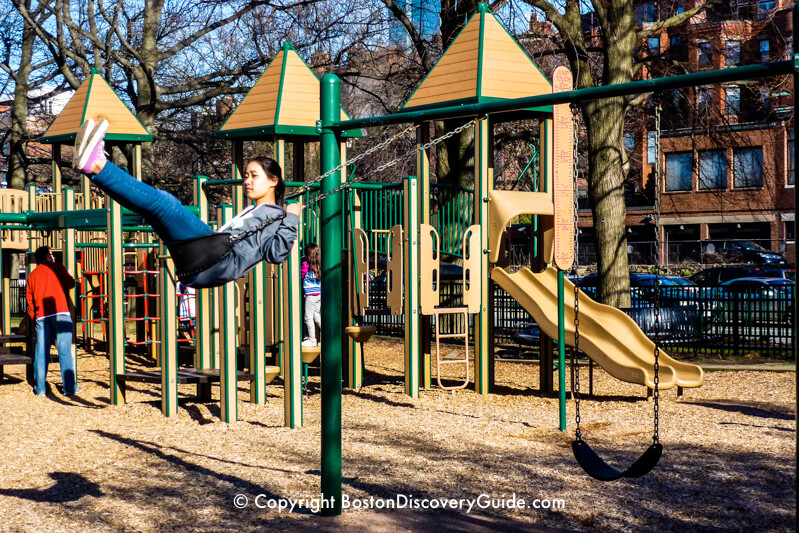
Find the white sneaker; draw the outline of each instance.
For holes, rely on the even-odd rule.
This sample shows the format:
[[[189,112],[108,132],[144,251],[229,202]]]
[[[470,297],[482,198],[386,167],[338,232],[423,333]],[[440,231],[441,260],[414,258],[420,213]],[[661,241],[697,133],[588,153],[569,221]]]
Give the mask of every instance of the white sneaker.
[[[81,170],[86,174],[91,174],[91,168],[93,163],[99,159],[105,159],[104,146],[104,137],[110,123],[105,119],[96,124],[92,119],[87,119],[81,126],[76,136],[73,157],[73,164],[74,168]]]
[[[318,345],[317,344],[314,340],[308,339],[306,339],[302,341],[302,347],[315,347]]]

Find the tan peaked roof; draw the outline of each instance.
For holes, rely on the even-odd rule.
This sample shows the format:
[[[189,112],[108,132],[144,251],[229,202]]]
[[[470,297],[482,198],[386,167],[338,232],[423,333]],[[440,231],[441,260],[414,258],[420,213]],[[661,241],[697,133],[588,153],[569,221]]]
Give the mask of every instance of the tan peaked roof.
[[[403,109],[439,106],[464,102],[475,103],[485,99],[508,98],[517,98],[551,93],[551,83],[496,18],[487,5],[481,3],[479,10],[469,21],[406,103]]]
[[[317,136],[316,128],[320,115],[320,81],[314,72],[303,60],[289,42],[285,42],[281,50],[272,60],[256,83],[220,129],[217,135],[224,138],[246,137],[263,135],[288,134]],[[342,109],[342,118],[347,118],[346,112]],[[360,136],[360,133],[347,135],[345,131],[345,136]]]
[[[93,68],[89,76],[80,86],[56,119],[51,125],[40,140],[44,142],[62,142],[74,139],[76,133],[85,120],[89,118],[96,120],[107,119],[110,124],[106,136],[107,140],[148,141],[153,140],[151,135],[108,84],[97,70]]]

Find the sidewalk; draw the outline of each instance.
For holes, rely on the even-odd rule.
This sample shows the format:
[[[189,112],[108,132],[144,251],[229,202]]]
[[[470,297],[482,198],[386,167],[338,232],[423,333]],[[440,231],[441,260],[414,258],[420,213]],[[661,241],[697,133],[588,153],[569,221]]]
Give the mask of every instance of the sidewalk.
[[[791,362],[780,363],[776,362],[750,363],[730,362],[718,361],[720,362],[704,361],[697,362],[695,361],[684,361],[694,364],[699,364],[704,371],[759,371],[782,372],[796,372],[796,367],[795,363]]]

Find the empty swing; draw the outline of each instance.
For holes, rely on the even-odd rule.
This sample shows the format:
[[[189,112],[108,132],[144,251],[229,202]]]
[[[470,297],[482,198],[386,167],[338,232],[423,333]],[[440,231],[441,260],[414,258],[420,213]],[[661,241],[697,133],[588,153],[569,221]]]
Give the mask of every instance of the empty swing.
[[[574,319],[575,339],[571,360],[573,377],[573,394],[575,401],[575,414],[576,426],[575,439],[572,443],[572,449],[576,460],[589,476],[601,481],[611,481],[623,478],[637,478],[646,475],[658,464],[663,452],[663,446],[659,440],[659,341],[660,315],[658,283],[659,267],[659,186],[655,186],[655,238],[658,251],[658,264],[656,268],[654,314],[655,318],[654,363],[654,389],[653,393],[654,417],[653,442],[636,461],[625,470],[619,470],[611,466],[596,453],[582,437],[580,426],[580,375],[576,363],[579,352],[579,281],[574,282]],[[655,123],[657,154],[654,172],[656,181],[660,173],[660,115],[661,105],[659,100],[656,105]],[[575,114],[575,152],[577,151],[577,119]],[[577,158],[575,153],[575,187],[577,182]],[[575,230],[575,250],[577,243],[577,234]],[[577,273],[575,261],[574,273]]]

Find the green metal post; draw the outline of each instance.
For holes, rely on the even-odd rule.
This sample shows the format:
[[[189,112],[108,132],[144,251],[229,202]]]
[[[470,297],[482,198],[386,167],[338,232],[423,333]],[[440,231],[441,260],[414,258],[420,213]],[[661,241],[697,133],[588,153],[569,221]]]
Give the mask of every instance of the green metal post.
[[[558,348],[559,404],[559,429],[563,432],[566,428],[566,390],[565,367],[565,324],[564,287],[565,271],[558,269]]]
[[[76,233],[74,229],[65,228],[62,233],[62,243],[63,257],[62,262],[72,276],[77,279],[76,249],[75,244],[75,239]],[[63,187],[62,191],[62,199],[65,211],[75,211],[75,192],[73,188],[69,187]],[[77,358],[77,346],[73,340],[71,347],[71,356],[73,359],[73,367],[75,370],[75,383],[77,384],[78,377]],[[76,302],[76,288],[73,288],[67,291],[68,301]],[[73,314],[73,331],[75,327],[74,319],[78,316],[76,310]]]
[[[321,487],[323,497],[333,504],[321,510],[324,516],[341,515],[342,477],[341,415],[342,375],[342,337],[343,327],[340,312],[322,314],[321,394],[322,398],[321,413],[322,417],[321,448]],[[321,207],[322,300],[326,309],[341,310],[342,264],[343,237],[341,233],[342,205],[340,192],[323,199]],[[321,79],[321,141],[320,145],[322,172],[328,172],[340,164],[340,141],[337,133],[329,129],[328,125],[340,120],[340,79],[329,72]],[[329,192],[341,183],[341,171],[325,178],[322,183],[322,194]]]
[[[793,76],[794,98],[793,96],[794,114],[794,144],[799,137],[799,122],[797,112],[796,87],[799,87],[799,3],[795,3],[793,9],[792,15],[793,33],[792,46],[794,71]],[[799,311],[799,299],[794,289],[794,311],[793,316],[795,322],[793,326],[794,330],[794,364],[799,360],[799,336],[795,325]],[[794,211],[794,235],[796,235],[796,231],[799,226],[799,187],[795,187],[794,192],[795,196],[794,200],[795,204]],[[799,433],[796,433],[796,444],[795,449],[796,453],[795,468],[799,468]],[[799,390],[799,374],[797,374],[795,391]],[[799,412],[799,395],[796,395],[796,402],[797,412]],[[794,164],[793,168],[795,168],[795,147],[794,150]],[[794,256],[798,252],[794,246]]]

